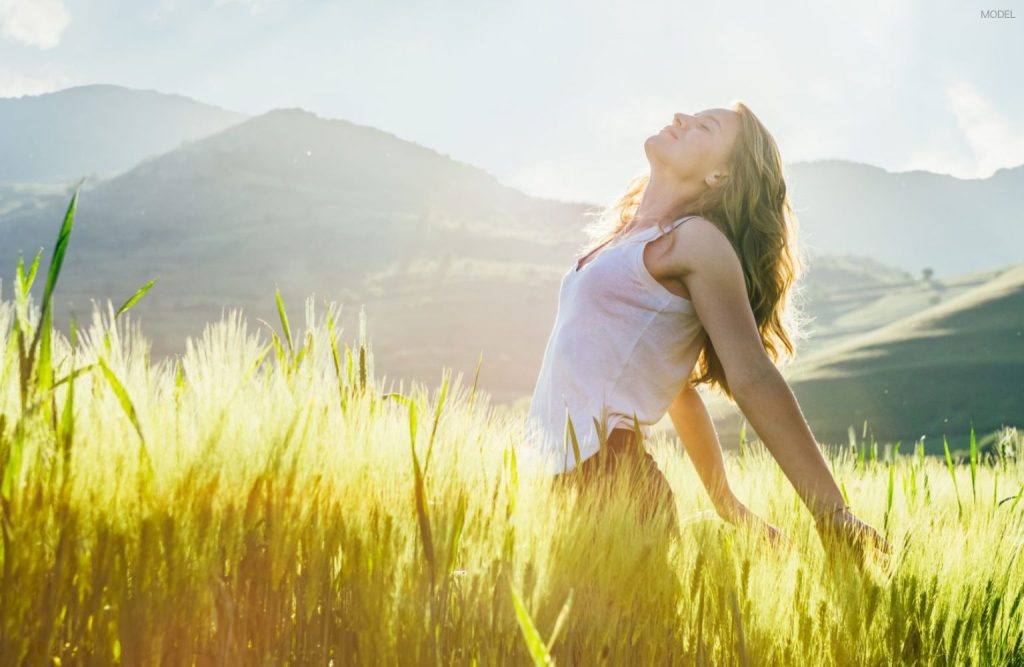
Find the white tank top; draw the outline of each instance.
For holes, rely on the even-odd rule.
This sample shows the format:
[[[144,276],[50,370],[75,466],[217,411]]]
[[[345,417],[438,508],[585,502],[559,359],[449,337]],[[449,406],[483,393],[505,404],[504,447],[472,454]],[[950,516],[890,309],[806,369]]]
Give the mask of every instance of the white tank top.
[[[695,215],[677,219],[666,231],[654,225],[620,235],[590,255],[581,269],[577,259],[562,278],[555,321],[549,337],[525,423],[523,457],[525,465],[553,474],[569,471],[577,465],[567,427],[568,415],[579,443],[580,462],[597,453],[600,446],[595,419],[603,424],[606,435],[619,426],[632,428],[634,412],[644,434],[649,436],[649,427],[661,419],[689,376],[700,353],[705,334],[691,301],[670,292],[651,275],[642,259],[645,246]]]

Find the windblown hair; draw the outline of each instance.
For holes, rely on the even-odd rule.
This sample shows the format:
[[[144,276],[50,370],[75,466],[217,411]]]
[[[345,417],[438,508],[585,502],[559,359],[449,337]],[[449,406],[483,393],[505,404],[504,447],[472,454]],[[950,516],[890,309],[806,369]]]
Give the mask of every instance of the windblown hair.
[[[740,130],[728,159],[727,170],[728,176],[719,188],[706,188],[683,215],[699,215],[715,225],[730,241],[741,263],[750,304],[765,349],[773,363],[787,361],[795,355],[795,339],[801,338],[802,314],[795,305],[796,283],[807,267],[796,240],[798,223],[788,197],[780,152],[771,134],[745,104],[736,101],[730,108],[739,115]],[[587,227],[591,239],[578,256],[583,257],[614,238],[635,216],[649,181],[649,173],[642,173],[631,180],[625,193],[614,203],[602,211],[596,223]],[[706,384],[720,389],[729,399],[734,400],[722,365],[707,334],[694,373],[689,380],[692,385]]]

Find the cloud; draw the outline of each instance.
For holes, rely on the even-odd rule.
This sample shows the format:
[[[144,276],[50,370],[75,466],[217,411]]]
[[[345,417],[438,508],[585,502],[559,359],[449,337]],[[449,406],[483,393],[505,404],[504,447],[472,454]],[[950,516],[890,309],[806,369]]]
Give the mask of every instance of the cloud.
[[[903,169],[919,169],[948,174],[961,178],[987,178],[1000,168],[1017,166],[1024,163],[1024,125],[1012,123],[984,96],[967,81],[958,81],[946,87],[944,93],[953,122],[948,130],[938,131],[928,146],[913,152]]]
[[[1003,117],[993,105],[966,82],[961,81],[947,88],[946,95],[957,123],[972,153],[976,175],[983,178],[1001,167],[1016,166],[1024,162],[1024,127],[1012,124]]]
[[[0,34],[13,41],[42,49],[49,49],[58,45],[71,18],[70,12],[61,0],[0,0]]]

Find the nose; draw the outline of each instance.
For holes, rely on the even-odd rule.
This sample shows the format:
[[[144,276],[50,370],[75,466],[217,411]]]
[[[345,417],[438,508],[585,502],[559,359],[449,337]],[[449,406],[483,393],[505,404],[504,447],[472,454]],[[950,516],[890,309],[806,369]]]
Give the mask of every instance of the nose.
[[[674,116],[674,122],[684,128],[687,128],[693,117],[686,114],[680,113],[676,113]]]

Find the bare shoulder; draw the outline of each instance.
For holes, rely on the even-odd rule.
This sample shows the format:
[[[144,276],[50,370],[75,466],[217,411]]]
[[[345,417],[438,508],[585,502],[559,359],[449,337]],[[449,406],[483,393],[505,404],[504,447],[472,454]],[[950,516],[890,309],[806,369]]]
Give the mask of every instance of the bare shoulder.
[[[678,274],[683,275],[715,267],[723,268],[727,267],[732,268],[739,267],[739,260],[731,243],[724,233],[710,221],[703,217],[697,216],[674,228],[671,233],[673,239],[667,259]]]

